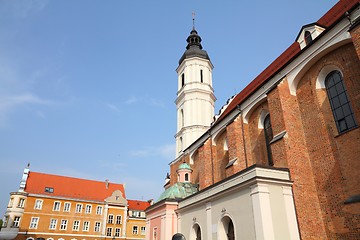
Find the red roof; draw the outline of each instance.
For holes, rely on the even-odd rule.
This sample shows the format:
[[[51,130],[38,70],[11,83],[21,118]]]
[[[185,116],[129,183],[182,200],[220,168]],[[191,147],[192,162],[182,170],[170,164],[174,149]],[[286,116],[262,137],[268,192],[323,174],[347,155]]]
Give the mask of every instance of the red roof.
[[[62,197],[80,199],[86,200],[103,201],[108,197],[112,195],[115,190],[119,190],[123,193],[123,197],[126,198],[123,184],[109,183],[107,188],[106,186],[106,182],[96,181],[91,180],[68,177],[35,172],[30,172],[26,183],[25,192],[44,195]],[[45,192],[45,188],[53,188],[53,193]]]
[[[216,122],[218,122],[222,119],[250,96],[253,93],[260,87],[276,73],[292,61],[293,58],[299,54],[301,50],[298,42],[295,42],[287,49],[276,59],[262,72],[248,85],[238,94],[237,94],[233,100],[221,115]],[[349,10],[353,7],[359,3],[359,0],[341,0],[336,4],[324,15],[316,23],[327,28],[329,27],[342,17],[344,16],[345,12]]]
[[[146,201],[132,200],[128,200],[128,209],[131,210],[136,210],[145,211],[146,208],[150,206],[150,203]]]

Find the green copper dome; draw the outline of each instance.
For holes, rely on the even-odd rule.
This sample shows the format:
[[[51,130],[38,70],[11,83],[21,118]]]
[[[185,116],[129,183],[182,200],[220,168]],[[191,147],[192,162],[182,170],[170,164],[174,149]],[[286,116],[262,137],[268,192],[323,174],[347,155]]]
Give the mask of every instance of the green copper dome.
[[[196,184],[188,183],[190,182],[183,183],[177,182],[179,183],[176,183],[169,188],[164,191],[156,202],[158,202],[164,199],[182,199],[191,195],[197,192],[198,190],[198,185]]]
[[[185,169],[192,170],[189,164],[185,163],[182,163],[179,167],[178,169],[180,170],[181,169]]]

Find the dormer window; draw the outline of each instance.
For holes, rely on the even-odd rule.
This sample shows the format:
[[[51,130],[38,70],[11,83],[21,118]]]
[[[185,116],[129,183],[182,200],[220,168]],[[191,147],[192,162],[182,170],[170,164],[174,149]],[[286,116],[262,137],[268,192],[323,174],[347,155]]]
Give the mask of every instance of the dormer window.
[[[45,192],[48,193],[53,193],[54,191],[54,189],[50,187],[45,187]]]
[[[303,26],[298,35],[296,40],[300,45],[301,50],[310,44],[311,44],[313,40],[321,34],[325,29],[324,27],[320,26],[315,23],[311,23],[313,24],[310,24]]]
[[[312,41],[312,37],[310,32],[309,31],[305,31],[304,38],[305,36],[305,41],[306,45],[310,44]]]

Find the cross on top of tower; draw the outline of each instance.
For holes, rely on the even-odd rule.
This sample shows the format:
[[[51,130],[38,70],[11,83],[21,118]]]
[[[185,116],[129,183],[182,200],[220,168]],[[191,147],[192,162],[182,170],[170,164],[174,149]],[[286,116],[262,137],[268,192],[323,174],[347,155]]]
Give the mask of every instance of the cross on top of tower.
[[[193,11],[192,14],[193,28],[194,31],[195,29],[195,14],[196,16],[195,11]]]

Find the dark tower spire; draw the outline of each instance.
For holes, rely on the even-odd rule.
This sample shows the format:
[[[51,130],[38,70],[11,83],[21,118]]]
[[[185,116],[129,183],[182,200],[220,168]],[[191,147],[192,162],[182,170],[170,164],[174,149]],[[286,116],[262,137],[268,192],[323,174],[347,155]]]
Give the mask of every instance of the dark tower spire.
[[[183,55],[179,61],[179,66],[185,58],[198,57],[210,60],[210,59],[207,53],[203,48],[201,44],[202,39],[201,38],[195,28],[195,14],[194,12],[192,13],[193,19],[192,17],[193,23],[193,27],[189,35],[186,40],[187,42],[186,50]]]

